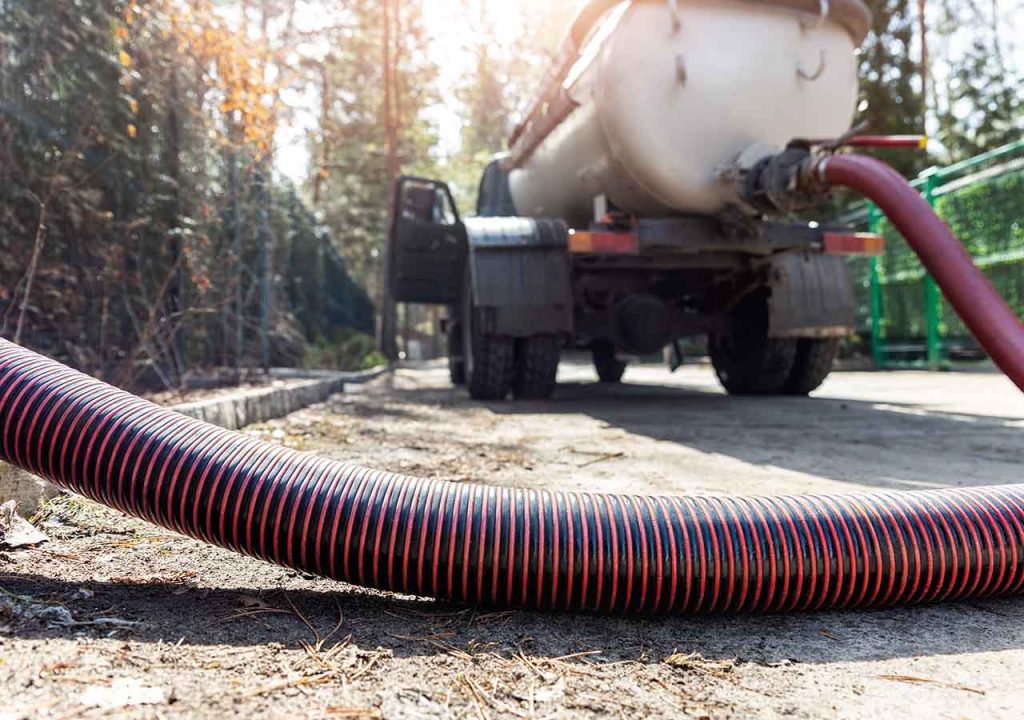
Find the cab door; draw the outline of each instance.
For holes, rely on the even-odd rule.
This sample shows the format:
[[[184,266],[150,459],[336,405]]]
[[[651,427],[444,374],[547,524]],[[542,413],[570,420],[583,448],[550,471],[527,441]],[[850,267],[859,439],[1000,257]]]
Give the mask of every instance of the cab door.
[[[393,222],[389,233],[390,275],[391,292],[397,302],[451,305],[457,303],[461,294],[468,248],[466,229],[460,218],[449,188],[444,182],[407,176],[399,179],[395,189]]]

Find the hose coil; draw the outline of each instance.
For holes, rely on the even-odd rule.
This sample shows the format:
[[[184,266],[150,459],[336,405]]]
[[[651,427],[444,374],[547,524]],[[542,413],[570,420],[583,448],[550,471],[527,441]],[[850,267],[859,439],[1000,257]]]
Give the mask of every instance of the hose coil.
[[[937,602],[1019,593],[1024,582],[1024,492],[1019,486],[863,495],[804,497],[648,497],[548,492],[410,478],[343,464],[276,446],[188,418],[111,387],[8,342],[0,340],[0,458],[108,506],[194,538],[289,567],[363,586],[482,605],[644,614],[770,612]]]

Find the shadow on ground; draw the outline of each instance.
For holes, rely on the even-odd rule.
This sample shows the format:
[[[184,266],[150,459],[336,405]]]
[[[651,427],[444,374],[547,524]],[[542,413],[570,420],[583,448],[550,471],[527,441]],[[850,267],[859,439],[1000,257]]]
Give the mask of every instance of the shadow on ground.
[[[78,625],[68,627],[49,625],[42,621],[8,618],[7,634],[45,641],[63,637],[118,637],[137,641],[213,645],[252,646],[273,643],[296,645],[328,636],[341,620],[333,639],[349,637],[361,647],[389,649],[396,657],[437,655],[456,651],[557,657],[597,650],[596,662],[636,661],[656,663],[675,652],[699,653],[707,659],[734,660],[765,665],[867,661],[923,656],[990,652],[1024,648],[1024,605],[1018,600],[994,600],[912,608],[782,615],[686,618],[672,617],[622,618],[588,614],[476,610],[433,601],[371,593],[342,586],[310,590],[270,591],[247,587],[208,589],[175,584],[116,581],[78,583],[41,576],[0,576],[6,599],[29,598],[37,605],[73,607]],[[132,625],[88,624],[112,616]]]
[[[550,401],[487,403],[486,407],[497,415],[583,415],[632,434],[682,445],[703,453],[728,456],[755,465],[776,467],[834,480],[893,490],[1020,483],[1020,452],[1024,444],[1024,420],[994,415],[963,415],[924,410],[920,405],[843,399],[780,397],[733,397],[696,388],[627,383],[617,386],[575,382],[560,384],[555,397]],[[446,388],[393,389],[394,400],[456,408],[477,405],[463,391]]]

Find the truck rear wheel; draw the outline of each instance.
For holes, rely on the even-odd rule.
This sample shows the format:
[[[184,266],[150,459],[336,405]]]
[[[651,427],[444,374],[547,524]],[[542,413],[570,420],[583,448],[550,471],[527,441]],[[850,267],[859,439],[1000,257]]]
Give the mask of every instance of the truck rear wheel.
[[[709,339],[710,358],[719,380],[728,393],[735,395],[758,395],[783,393],[795,365],[798,343],[797,339],[768,337],[768,300],[766,292],[756,292],[744,299],[734,311],[730,331],[713,334]]]
[[[592,346],[592,353],[593,363],[600,382],[606,384],[616,384],[621,382],[628,363],[619,359],[616,355],[615,345],[607,341],[595,341]]]
[[[448,349],[448,369],[451,383],[456,386],[466,385],[465,357],[464,357],[462,324],[460,322],[450,321],[447,335]]]
[[[819,387],[831,373],[840,345],[840,338],[806,338],[798,340],[794,364],[783,390],[786,394],[807,395]]]
[[[462,339],[465,379],[470,396],[477,400],[504,400],[511,389],[515,368],[515,346],[513,337],[489,334],[482,332],[477,311],[472,302],[472,293],[468,279],[463,297]]]
[[[512,389],[514,397],[521,400],[548,399],[554,393],[561,351],[560,338],[555,335],[540,335],[516,340],[515,372]]]

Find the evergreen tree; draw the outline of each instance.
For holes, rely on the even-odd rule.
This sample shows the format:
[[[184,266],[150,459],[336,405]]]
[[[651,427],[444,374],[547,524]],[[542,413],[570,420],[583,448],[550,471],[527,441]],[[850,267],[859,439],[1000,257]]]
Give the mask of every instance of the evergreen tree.
[[[1024,105],[1019,90],[1024,78],[1013,65],[1004,49],[1005,40],[1014,39],[1011,28],[1003,21],[998,0],[994,0],[987,8],[964,0],[950,0],[943,4],[939,31],[947,49],[943,64],[949,69],[939,89],[939,136],[952,161],[961,160],[1020,138],[1024,127]]]
[[[909,0],[866,0],[873,14],[872,28],[862,48],[860,71],[861,78],[860,103],[861,110],[857,122],[868,121],[870,134],[913,134],[925,132],[925,110],[922,92],[922,74],[915,43],[919,42],[916,32],[915,4]],[[893,151],[879,151],[875,154],[909,176],[915,175],[929,163],[927,157],[920,153],[897,150]]]

